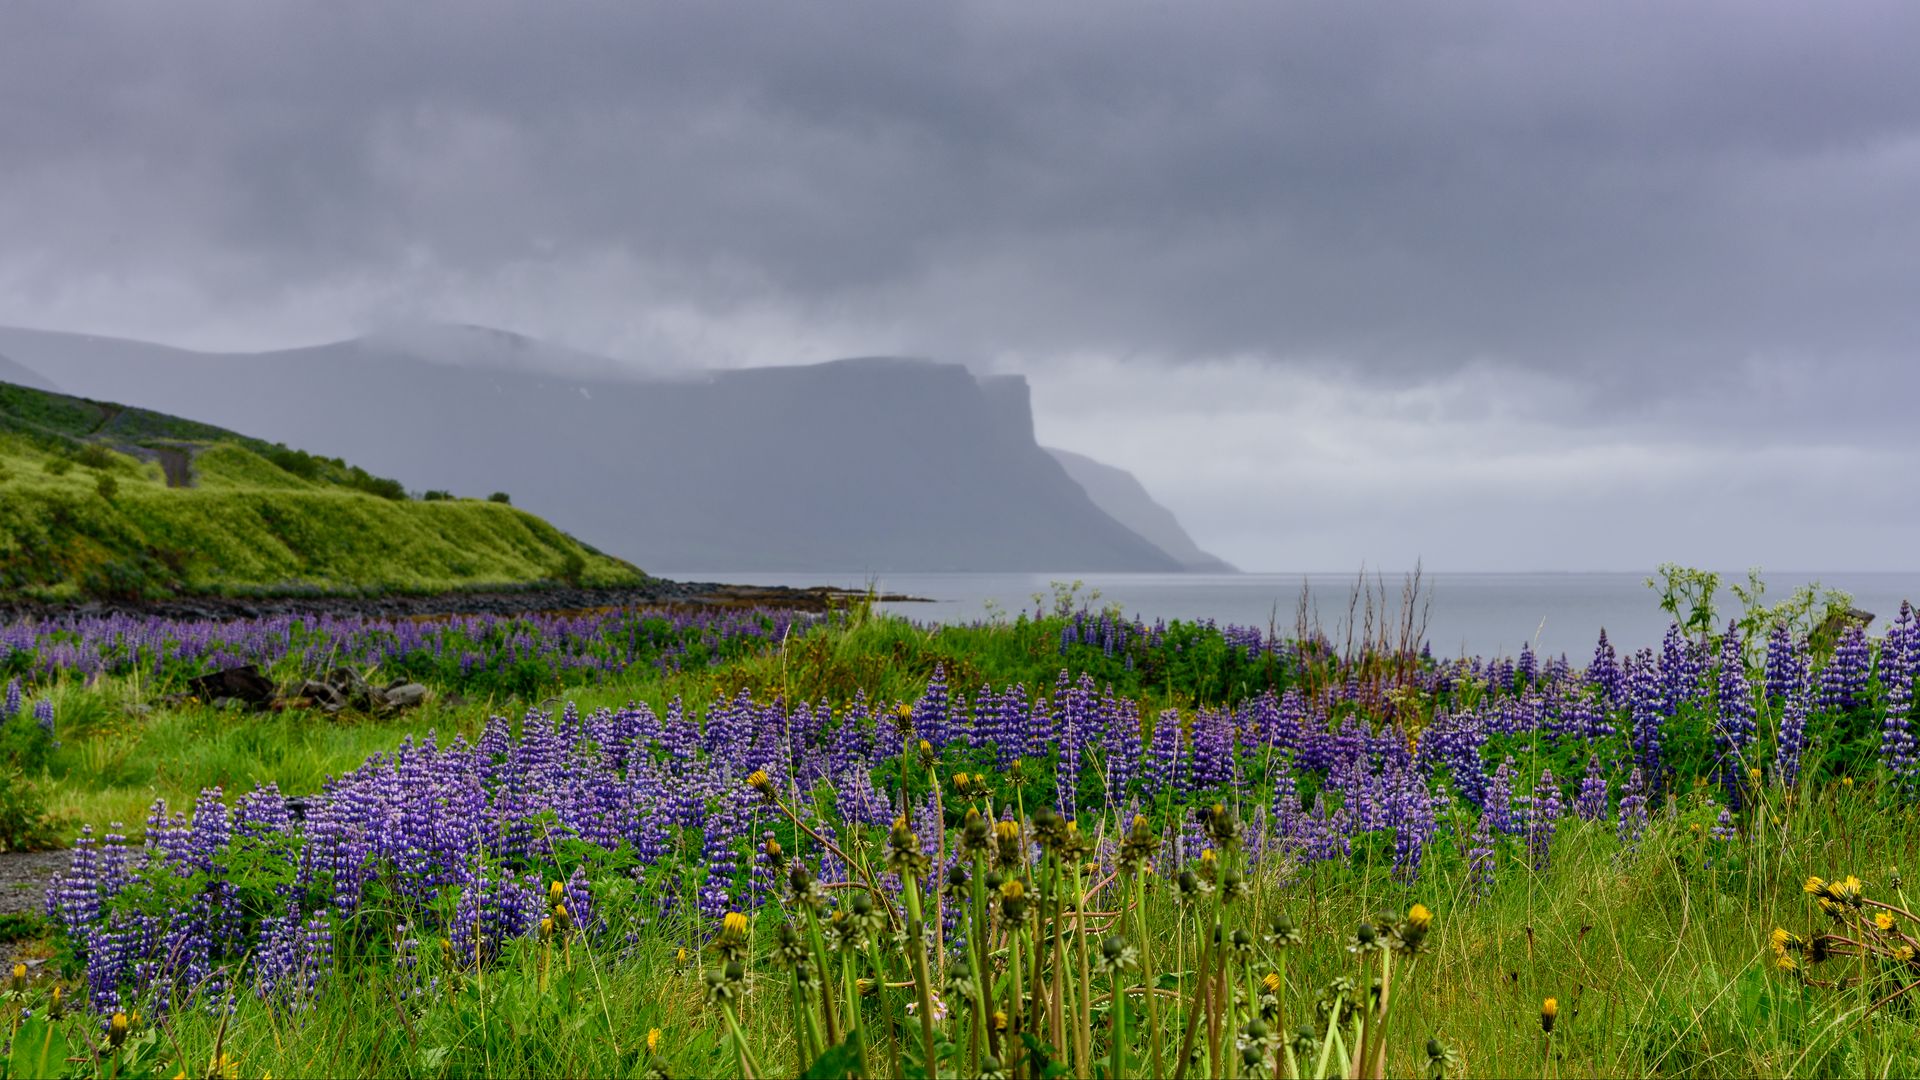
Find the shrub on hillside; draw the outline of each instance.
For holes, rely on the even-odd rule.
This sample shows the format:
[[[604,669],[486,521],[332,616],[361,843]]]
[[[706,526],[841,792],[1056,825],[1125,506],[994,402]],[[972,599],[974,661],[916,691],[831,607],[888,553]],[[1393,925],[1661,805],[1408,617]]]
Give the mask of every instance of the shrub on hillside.
[[[487,497],[489,502],[497,503],[505,505],[511,505],[511,499],[508,493],[501,491],[496,491]],[[4,479],[4,476],[0,476],[0,479]]]

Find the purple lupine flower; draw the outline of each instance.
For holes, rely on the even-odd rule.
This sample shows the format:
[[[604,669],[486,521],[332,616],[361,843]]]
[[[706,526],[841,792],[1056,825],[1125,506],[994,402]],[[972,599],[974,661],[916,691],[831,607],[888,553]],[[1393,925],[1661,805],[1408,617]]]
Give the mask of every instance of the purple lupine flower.
[[[1468,853],[1468,873],[1473,895],[1480,899],[1490,894],[1495,883],[1496,840],[1491,815],[1484,813],[1479,816],[1473,836],[1473,844]]]
[[[1662,728],[1669,715],[1667,703],[1669,695],[1656,670],[1650,651],[1643,649],[1636,657],[1628,676],[1631,739],[1637,771],[1646,778],[1648,784],[1657,786],[1661,774]]]
[[[1549,867],[1551,856],[1551,843],[1564,808],[1560,790],[1550,768],[1543,772],[1525,808],[1525,833],[1532,866],[1536,872],[1545,872]]]
[[[1908,799],[1920,796],[1920,757],[1911,728],[1916,673],[1920,673],[1920,628],[1910,603],[1903,601],[1897,618],[1881,642],[1878,669],[1886,700],[1880,751],[1881,760],[1892,778],[1896,792]]]
[[[1611,706],[1623,700],[1625,684],[1614,646],[1609,642],[1606,630],[1602,628],[1588,672],[1589,683],[1599,689],[1603,704]]]
[[[1597,820],[1606,814],[1608,806],[1608,792],[1606,779],[1601,769],[1599,755],[1592,755],[1585,773],[1574,806],[1576,816],[1585,821]]]
[[[1234,736],[1231,716],[1223,711],[1203,709],[1196,713],[1193,724],[1192,785],[1196,791],[1206,791],[1224,787],[1232,781]]]
[[[1104,786],[1107,807],[1119,807],[1126,799],[1128,786],[1141,770],[1141,720],[1136,703],[1129,699],[1116,700],[1110,689],[1101,701],[1100,712],[1105,728],[1106,773]]]
[[[1725,807],[1721,807],[1715,824],[1710,830],[1710,835],[1713,840],[1724,842],[1733,840],[1738,838],[1738,830],[1732,818],[1730,810]]]
[[[1775,773],[1783,787],[1791,789],[1797,786],[1805,742],[1805,729],[1808,713],[1806,692],[1803,688],[1789,694],[1782,705],[1776,749]]]
[[[1717,770],[1729,804],[1736,809],[1743,805],[1743,793],[1750,764],[1750,748],[1756,729],[1752,691],[1747,679],[1742,642],[1735,626],[1730,623],[1722,645],[1714,703],[1716,712],[1715,739],[1720,756]]]
[[[1513,778],[1515,762],[1509,754],[1496,769],[1488,785],[1484,805],[1484,813],[1489,819],[1491,828],[1503,834],[1519,834],[1523,827],[1520,815],[1515,812],[1514,803]]]
[[[1634,845],[1644,833],[1648,823],[1648,786],[1641,770],[1635,767],[1619,801],[1617,836],[1623,845]]]
[[[1433,799],[1427,787],[1418,774],[1408,770],[1401,770],[1391,778],[1391,793],[1389,797],[1389,819],[1394,831],[1394,850],[1392,872],[1395,879],[1409,884],[1417,880],[1426,847],[1436,828],[1436,817]]]
[[[1149,747],[1142,774],[1142,792],[1150,799],[1155,799],[1174,788],[1179,778],[1180,770],[1182,734],[1180,717],[1177,709],[1166,709],[1159,714],[1152,729]]]
[[[915,733],[937,749],[945,747],[951,736],[949,728],[950,712],[950,697],[944,663],[937,663],[926,689],[913,707],[913,721]]]
[[[1796,639],[1784,622],[1776,622],[1769,636],[1765,664],[1765,682],[1768,699],[1782,701],[1805,688],[1808,676],[1808,666],[1802,642]]]
[[[1528,687],[1534,684],[1537,672],[1537,659],[1529,643],[1523,643],[1519,658],[1514,671],[1515,687]]]
[[[1842,632],[1832,656],[1820,672],[1818,706],[1828,712],[1844,713],[1853,710],[1865,697],[1871,663],[1870,647],[1862,626],[1850,622]]]
[[[0,722],[11,720],[19,715],[22,707],[22,692],[19,680],[15,678],[9,680],[5,689],[4,697],[0,697]]]
[[[1700,692],[1699,682],[1703,667],[1695,646],[1685,638],[1678,623],[1671,623],[1664,637],[1658,666],[1664,714],[1669,717],[1677,714],[1681,707],[1697,698]]]
[[[46,698],[35,703],[33,713],[37,724],[47,736],[52,737],[55,733],[55,714],[52,702]]]

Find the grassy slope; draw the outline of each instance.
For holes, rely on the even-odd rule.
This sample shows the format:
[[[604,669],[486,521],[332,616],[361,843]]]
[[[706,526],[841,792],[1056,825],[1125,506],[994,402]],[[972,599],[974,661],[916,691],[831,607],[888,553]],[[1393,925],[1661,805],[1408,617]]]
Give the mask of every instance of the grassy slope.
[[[191,421],[0,384],[0,585],[0,591],[51,600],[97,594],[339,594],[509,588],[575,577],[585,586],[641,583],[646,576],[626,563],[593,552],[535,516],[502,504],[469,500],[421,502],[375,494],[381,482],[344,463],[298,454]],[[193,452],[194,487],[169,488],[159,462],[141,458],[164,447]]]

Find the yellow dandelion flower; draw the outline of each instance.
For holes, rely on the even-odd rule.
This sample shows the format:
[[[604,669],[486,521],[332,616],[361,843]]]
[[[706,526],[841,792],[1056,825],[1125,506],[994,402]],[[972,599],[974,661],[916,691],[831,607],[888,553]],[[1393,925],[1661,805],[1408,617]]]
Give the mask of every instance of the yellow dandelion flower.
[[[953,774],[953,783],[956,788],[963,788],[968,787],[970,783],[969,774],[963,771]]]
[[[542,938],[550,938],[553,932],[554,922],[552,917],[544,917],[540,920],[539,927],[539,932]]]
[[[1803,891],[1810,895],[1819,896],[1825,893],[1827,886],[1825,880],[1817,876],[1808,876],[1803,885]]]
[[[1004,841],[1010,841],[1017,840],[1019,836],[1019,826],[1017,822],[1011,821],[1000,821],[995,824],[994,831],[997,838]]]
[[[1876,913],[1874,917],[1875,925],[1882,931],[1890,931],[1894,928],[1895,922],[1894,916],[1889,912],[1883,910]]]
[[[914,710],[911,704],[904,702],[900,702],[895,709],[896,715],[902,718],[911,718]]]
[[[1558,1014],[1559,1008],[1556,997],[1548,997],[1543,1000],[1540,1012],[1540,1022],[1544,1032],[1551,1034]]]
[[[1203,850],[1200,856],[1201,862],[1210,864],[1215,861],[1216,857],[1214,850],[1209,848]]]
[[[1776,957],[1775,965],[1778,970],[1785,972],[1792,972],[1798,970],[1799,965],[1797,960],[1792,955],[1782,952]]]
[[[110,1045],[116,1048],[120,1046],[127,1037],[130,1027],[130,1020],[125,1012],[116,1012],[112,1017],[109,1024],[108,1035]]]
[[[772,783],[768,774],[762,769],[755,769],[748,777],[746,782],[750,789],[762,792],[769,792],[772,788]]]
[[[23,989],[27,974],[27,970],[24,963],[15,963],[12,968],[12,980],[16,991]]]
[[[549,898],[550,904],[557,904],[561,903],[564,897],[564,885],[561,881],[555,880],[551,882],[549,890]]]
[[[688,953],[686,947],[681,947],[677,950],[675,959],[677,963],[684,964],[688,961]]]
[[[1910,945],[1902,944],[1893,950],[1892,955],[1898,962],[1907,963],[1912,962],[1915,956],[1914,948]]]
[[[724,934],[735,937],[742,937],[746,935],[748,928],[748,920],[744,914],[737,912],[728,912],[723,919],[722,929]]]
[[[1841,783],[1842,787],[1850,790],[1853,786],[1853,781],[1852,777],[1848,776],[1842,778]]]
[[[1432,911],[1423,904],[1415,903],[1410,909],[1407,916],[1407,922],[1411,928],[1424,931],[1430,928],[1433,917]]]
[[[649,1029],[646,1039],[646,1043],[647,1049],[650,1054],[657,1053],[659,1044],[662,1036],[662,1030],[658,1027]]]
[[[1000,890],[1003,897],[1016,900],[1024,896],[1024,886],[1020,879],[1014,878],[1001,883]]]
[[[1278,973],[1270,972],[1264,977],[1262,985],[1269,993],[1278,994],[1281,986],[1281,981]]]
[[[993,1016],[993,1027],[996,1032],[1004,1032],[1008,1029],[1009,1021],[1007,1013],[1003,1010],[996,1010]]]

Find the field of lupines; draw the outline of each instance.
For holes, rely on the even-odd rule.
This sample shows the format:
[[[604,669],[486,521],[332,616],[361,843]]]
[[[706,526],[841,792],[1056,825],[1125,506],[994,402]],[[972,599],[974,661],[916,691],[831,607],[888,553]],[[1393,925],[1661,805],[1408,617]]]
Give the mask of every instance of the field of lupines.
[[[1761,641],[1672,629],[1659,647],[1618,655],[1603,635],[1589,662],[1384,655],[1231,627],[1147,626],[1096,614],[929,632],[892,620],[844,619],[761,635],[664,701],[532,709],[487,719],[472,736],[411,738],[311,792],[205,790],[190,808],[156,804],[143,824],[88,827],[48,900],[54,961],[11,992],[12,1068],[126,1075],[194,1073],[992,1076],[1760,1075],[1911,1072],[1920,1065],[1914,925],[1901,871],[1913,872],[1920,770],[1912,735],[1920,628],[1905,607],[1880,638],[1852,628],[1817,649],[1783,626]],[[304,648],[282,630],[209,630],[186,649],[68,626],[65,637],[11,633],[22,733],[35,688],[72,671],[194,670],[219,655],[278,664]],[[463,631],[463,644],[388,645],[363,637],[357,659],[432,656],[424,676],[457,685],[469,649],[493,665],[516,638]],[[617,635],[554,632],[543,640],[616,642],[579,671],[619,681]],[[50,741],[59,717],[31,720]]]

